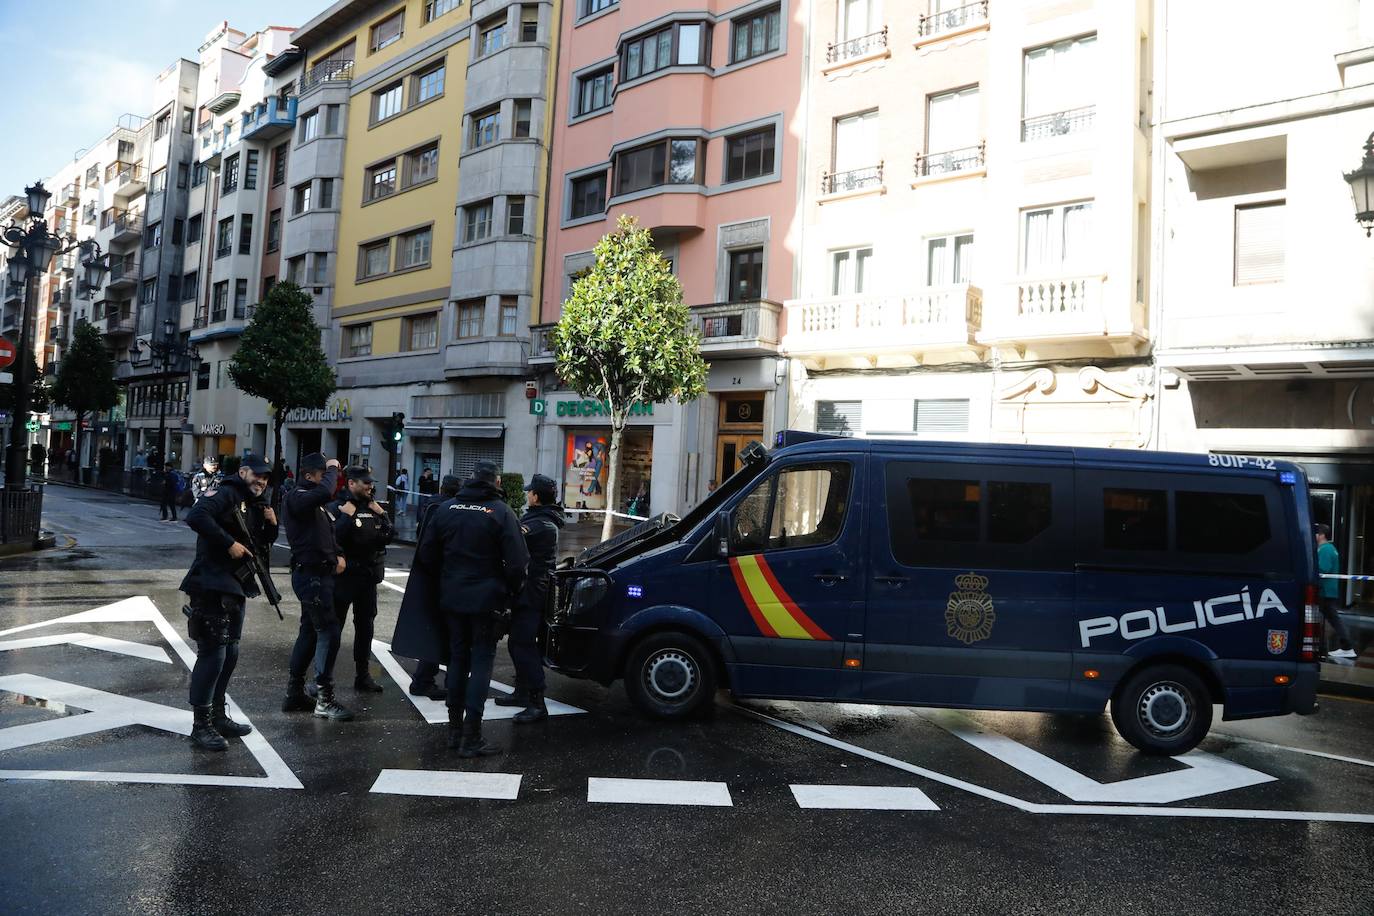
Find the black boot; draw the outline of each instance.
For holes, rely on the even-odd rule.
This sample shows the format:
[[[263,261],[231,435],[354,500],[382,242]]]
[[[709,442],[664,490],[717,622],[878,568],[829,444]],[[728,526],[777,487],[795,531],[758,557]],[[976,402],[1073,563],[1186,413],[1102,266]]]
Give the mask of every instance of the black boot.
[[[525,709],[513,717],[513,721],[517,723],[527,723],[536,722],[548,718],[548,712],[545,702],[543,692],[538,690],[532,690],[529,694],[528,701]]]
[[[462,734],[462,726],[464,711],[462,707],[450,707],[448,711],[447,744],[448,749],[460,749]]]
[[[282,706],[282,712],[312,711],[315,707],[315,702],[306,695],[304,688],[304,678],[289,678],[287,690]]]
[[[447,700],[447,690],[431,682],[427,685],[423,685],[412,682],[408,689],[408,693],[413,696],[422,697],[426,697],[432,700],[443,701]]]
[[[481,718],[468,718],[463,721],[461,728],[461,740],[458,752],[458,756],[462,758],[473,758],[497,755],[503,753],[501,748],[485,743],[482,737],[481,730],[482,722]]]
[[[383,692],[383,686],[373,679],[368,671],[364,670],[363,672],[359,673],[355,679],[354,686],[356,690],[360,692],[379,693]]]
[[[497,698],[493,701],[496,706],[507,707],[518,707],[522,708],[528,705],[531,692],[528,688],[520,686],[518,683],[513,692],[509,695],[504,695]]]
[[[334,696],[334,689],[332,684],[319,684],[314,711],[314,716],[339,721],[347,721],[354,718],[354,713],[337,702]]]
[[[224,700],[220,699],[213,704],[211,721],[216,731],[222,735],[233,735],[242,737],[252,733],[253,729],[250,725],[234,721],[229,717]]]
[[[228,747],[228,743],[215,729],[211,723],[211,706],[193,706],[193,727],[190,738],[194,746],[207,750],[218,751],[225,751]]]

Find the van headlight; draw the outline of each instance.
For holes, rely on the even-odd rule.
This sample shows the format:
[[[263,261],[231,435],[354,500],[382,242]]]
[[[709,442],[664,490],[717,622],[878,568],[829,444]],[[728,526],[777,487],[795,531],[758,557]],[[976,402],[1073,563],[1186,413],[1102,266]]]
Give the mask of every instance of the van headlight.
[[[609,588],[609,580],[600,576],[593,576],[578,579],[572,590],[569,605],[569,612],[575,614],[589,610],[599,604],[606,595]]]

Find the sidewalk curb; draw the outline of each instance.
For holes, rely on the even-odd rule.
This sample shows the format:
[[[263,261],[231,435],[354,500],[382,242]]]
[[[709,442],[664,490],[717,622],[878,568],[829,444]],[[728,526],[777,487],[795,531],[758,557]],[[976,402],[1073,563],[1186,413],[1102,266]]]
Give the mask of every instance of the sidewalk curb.
[[[1330,694],[1374,701],[1374,670],[1343,665],[1338,665],[1328,662],[1322,664],[1318,690]]]

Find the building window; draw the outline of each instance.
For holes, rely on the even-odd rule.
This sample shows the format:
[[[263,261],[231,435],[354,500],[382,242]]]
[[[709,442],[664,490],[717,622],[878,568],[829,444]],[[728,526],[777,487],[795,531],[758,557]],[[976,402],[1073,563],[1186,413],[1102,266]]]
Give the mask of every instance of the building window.
[[[175,218],[173,224],[172,243],[175,245],[182,245],[184,240],[185,220],[180,218]]]
[[[832,296],[860,295],[866,292],[871,283],[870,272],[873,252],[869,247],[836,251],[832,253]]]
[[[409,187],[437,178],[438,158],[438,144],[436,143],[407,153],[404,158],[403,187]]]
[[[158,281],[156,277],[151,279],[144,280],[142,284],[140,302],[143,305],[156,305],[158,296]]]
[[[328,259],[328,254],[324,252],[316,252],[311,256],[310,283],[315,286],[323,286],[329,282]]]
[[[223,177],[221,188],[221,195],[227,195],[236,191],[238,187],[239,177],[239,159],[238,154],[224,159]]]
[[[257,182],[259,167],[259,151],[255,150],[247,150],[246,155],[244,174],[244,188],[247,190],[255,190],[257,186]]]
[[[369,47],[370,53],[374,53],[400,40],[403,33],[404,7],[371,27]]]
[[[583,16],[588,16],[617,4],[619,0],[581,0],[583,7]]]
[[[726,142],[726,183],[734,182],[772,175],[774,170],[775,154],[775,127],[769,127],[728,138]]]
[[[1234,226],[1234,285],[1257,283],[1279,282],[1283,280],[1285,263],[1284,235],[1285,201],[1276,201],[1236,207]]]
[[[403,87],[399,81],[373,93],[372,98],[372,122],[376,123],[396,115],[401,112]]]
[[[164,193],[166,188],[167,174],[165,167],[153,172],[150,178],[149,194],[154,195]]]
[[[613,68],[608,68],[578,78],[577,103],[577,115],[584,115],[608,107],[612,104],[614,83]]]
[[[345,340],[346,356],[351,357],[360,357],[372,355],[372,325],[368,323],[349,326],[346,330]]]
[[[699,156],[700,141],[695,139],[669,139],[618,154],[615,161],[616,183],[616,194],[620,195],[666,184],[701,184],[699,162],[703,157]]]
[[[606,206],[607,177],[605,171],[596,174],[579,177],[571,180],[570,209],[569,214],[571,219],[576,219],[596,215],[604,215]]]
[[[484,300],[474,299],[458,303],[457,338],[475,338],[482,336],[482,327],[484,315]]]
[[[239,239],[239,254],[246,255],[251,254],[252,240],[252,227],[253,219],[252,214],[245,213],[240,216]]]
[[[219,221],[216,244],[216,258],[224,257],[232,254],[233,238],[233,229],[234,219],[232,216]]]
[[[780,44],[780,7],[775,7],[732,21],[732,33],[731,63],[736,63],[779,50]]]
[[[300,117],[300,143],[304,143],[314,139],[318,136],[319,122],[319,110],[318,108]]]
[[[332,178],[324,178],[319,180],[319,191],[317,203],[315,204],[316,208],[322,208],[327,209],[333,207],[333,193],[335,180]]]
[[[193,128],[193,123],[194,113],[192,108],[188,107],[182,107],[181,130],[185,133],[191,133]]]
[[[959,235],[928,239],[926,255],[927,266],[926,275],[926,286],[931,287],[939,287],[971,283],[971,269],[974,247],[974,236],[970,234]]]
[[[276,284],[276,276],[268,276],[263,278],[261,285],[260,299],[265,299]]]
[[[187,245],[198,243],[201,239],[202,235],[203,218],[201,214],[197,214],[188,218],[186,240]]]
[[[391,243],[389,239],[363,246],[361,250],[360,274],[362,278],[370,278],[384,275],[390,271],[390,249]]]
[[[471,205],[465,208],[464,242],[473,242],[480,241],[489,237],[491,233],[492,211],[492,202],[487,202]]]
[[[834,144],[832,156],[832,170],[823,189],[824,193],[837,193],[881,184],[881,172],[877,138],[878,113],[876,109],[858,114],[834,119]]]
[[[161,226],[160,222],[147,225],[144,232],[144,248],[153,248],[160,247],[162,237]]]
[[[293,193],[293,215],[304,213],[311,209],[311,183],[307,182],[295,187]]]
[[[437,348],[438,336],[438,313],[431,313],[423,315],[409,317],[403,320],[404,327],[402,339],[406,344],[405,349],[409,351],[429,350]]]
[[[921,399],[914,401],[913,412],[913,431],[918,435],[946,435],[952,433],[967,433],[969,429],[969,399]],[[1012,483],[1002,486],[1018,486]]]
[[[336,136],[340,134],[340,118],[341,106],[337,105],[330,105],[325,107],[325,122],[324,131],[325,135]]]
[[[727,300],[731,302],[741,302],[762,299],[762,289],[764,258],[764,248],[759,247],[728,252],[729,272],[729,285]]]
[[[1023,241],[1022,258],[1022,274],[1032,277],[1050,277],[1079,272],[1091,265],[1093,248],[1092,233],[1092,202],[1088,201],[1054,207],[1023,211],[1022,224]]]
[[[852,437],[862,432],[863,428],[862,401],[825,401],[817,400],[816,405],[816,432],[834,435]]]
[[[442,62],[413,76],[412,99],[412,106],[437,97],[443,93],[445,80],[445,66]]]
[[[702,23],[676,23],[665,28],[627,41],[622,45],[620,57],[621,63],[622,83],[674,65],[703,65],[708,62],[707,33]]]
[[[479,27],[478,53],[479,57],[488,55],[504,47],[506,43],[507,20],[504,12],[498,16],[488,20]]]
[[[431,258],[432,231],[429,227],[421,230],[403,234],[399,238],[397,257],[397,269],[414,268],[428,266]]]
[[[278,208],[270,212],[265,251],[269,253],[278,251],[280,247],[282,226],[282,210]]]
[[[304,277],[305,260],[304,256],[299,256],[288,259],[287,264],[287,281],[297,285],[303,285]]]
[[[208,171],[207,166],[203,163],[196,161],[192,166],[192,180],[191,185],[193,188],[202,186],[206,182]]]
[[[183,276],[181,288],[181,296],[184,301],[188,301],[196,299],[198,295],[198,271],[190,271]]]
[[[1023,115],[1021,137],[1023,141],[1044,139],[1083,131],[1092,127],[1095,114],[1095,98],[1098,87],[1095,71],[1096,35],[1089,35],[1028,50],[1024,53],[1023,82]]]
[[[498,107],[483,112],[475,113],[472,117],[472,132],[470,142],[470,148],[475,149],[494,143],[499,137],[500,114]]]
[[[526,202],[524,197],[507,197],[507,222],[506,235],[524,235],[525,229],[525,210]]]
[[[461,0],[426,0],[424,11],[424,20],[427,24],[442,15],[455,9],[461,5]]]
[[[186,189],[189,183],[190,165],[187,163],[179,163],[177,169],[177,187],[180,189]]]
[[[515,99],[514,104],[514,113],[513,138],[526,138],[531,137],[532,101],[528,99]]]
[[[500,300],[500,323],[499,334],[503,336],[515,336],[518,330],[519,314],[519,307],[518,298],[514,296],[502,296]]]
[[[211,378],[211,364],[207,361],[202,361],[198,363],[196,375],[196,390],[209,390]]]
[[[235,279],[234,308],[234,317],[241,319],[246,316],[246,310],[248,294],[248,280],[245,278]]]
[[[530,43],[538,40],[538,5],[522,5],[520,9],[520,42]]]
[[[154,139],[161,139],[169,133],[170,129],[171,112],[166,112],[159,116],[155,122],[155,128]]]
[[[377,200],[389,196],[396,192],[396,166],[394,161],[367,170],[365,185],[365,192],[368,201]]]
[[[212,291],[212,301],[211,322],[218,322],[226,320],[228,313],[228,281],[222,281],[214,284]]]
[[[980,144],[979,115],[979,88],[974,86],[930,96],[927,105],[926,165],[923,174],[930,175],[956,171],[981,164],[978,149]]]
[[[274,148],[271,153],[272,158],[271,165],[272,173],[271,184],[274,188],[281,185],[285,182],[288,145],[284,143]]]

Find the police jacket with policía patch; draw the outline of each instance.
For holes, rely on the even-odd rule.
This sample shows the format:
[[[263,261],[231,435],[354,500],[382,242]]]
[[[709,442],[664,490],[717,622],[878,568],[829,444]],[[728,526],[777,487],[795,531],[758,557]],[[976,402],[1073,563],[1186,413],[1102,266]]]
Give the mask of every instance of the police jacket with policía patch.
[[[288,494],[283,502],[284,520],[293,567],[304,565],[333,567],[340,552],[335,536],[334,517],[329,508],[340,472],[338,468],[332,467],[325,471],[322,479],[318,484],[301,479],[295,489]]]
[[[495,611],[507,607],[520,592],[525,579],[529,556],[519,522],[498,487],[485,482],[469,480],[453,500],[437,505],[426,520],[424,531],[416,550],[415,564],[424,574],[437,580],[439,609],[450,614],[474,614]]]
[[[385,513],[375,513],[370,509],[371,499],[359,500],[346,494],[330,506],[329,511],[335,516],[334,527],[335,538],[346,561],[344,576],[368,579],[380,583],[384,579],[386,546],[394,539],[394,528]],[[353,502],[355,510],[352,516],[342,511],[343,505]]]
[[[521,529],[529,554],[527,577],[518,602],[517,607],[543,610],[546,604],[556,559],[560,530],[565,523],[562,507],[538,505],[528,508],[520,519]]]
[[[222,479],[218,488],[209,490],[189,511],[185,518],[187,525],[198,534],[195,559],[180,585],[181,590],[188,593],[215,592],[248,597],[256,597],[259,592],[249,576],[238,576],[244,561],[231,559],[228,552],[231,545],[237,542],[249,546],[241,535],[234,514],[236,508],[242,512],[256,546],[265,554],[278,535],[278,526],[267,521],[263,512],[266,506],[239,476],[233,475]],[[260,555],[259,560],[265,563],[266,559]]]

